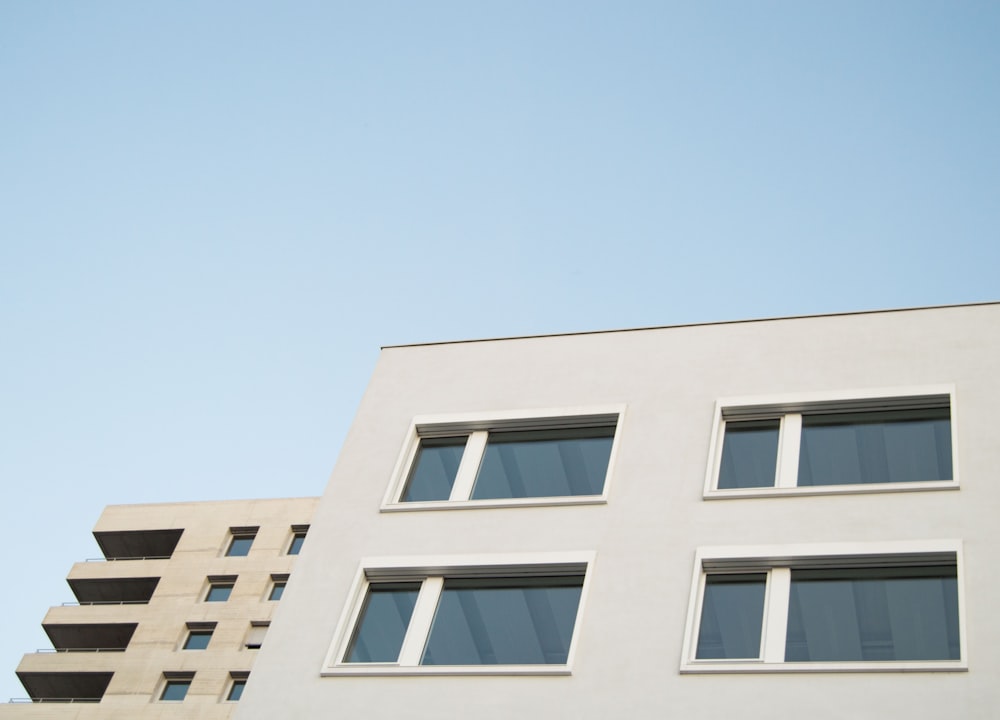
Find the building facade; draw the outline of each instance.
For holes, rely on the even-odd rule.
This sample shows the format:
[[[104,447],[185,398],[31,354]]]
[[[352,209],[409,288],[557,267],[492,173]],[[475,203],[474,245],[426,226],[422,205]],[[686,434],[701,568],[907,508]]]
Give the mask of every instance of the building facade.
[[[310,718],[325,711],[387,718],[716,717],[775,718],[994,717],[998,694],[1000,619],[994,609],[1000,454],[992,416],[999,397],[1000,305],[993,304],[385,348],[314,518],[308,554],[297,565],[295,591],[279,610],[235,719]]]
[[[74,564],[67,580],[78,602],[51,608],[42,622],[54,650],[25,655],[16,671],[32,702],[0,705],[0,717],[23,718],[123,719],[172,717],[228,719],[243,691],[308,530],[317,498],[284,499],[108,506],[93,530],[104,559]]]

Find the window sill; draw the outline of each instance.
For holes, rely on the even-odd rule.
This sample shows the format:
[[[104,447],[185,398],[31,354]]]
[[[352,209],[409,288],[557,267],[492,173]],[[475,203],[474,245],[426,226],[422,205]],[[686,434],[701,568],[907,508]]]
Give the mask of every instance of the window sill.
[[[461,676],[478,675],[482,676],[557,675],[572,675],[569,665],[479,665],[457,666],[420,666],[404,667],[393,664],[368,664],[348,665],[344,664],[324,669],[320,674],[324,677],[350,676]]]
[[[584,496],[537,497],[525,498],[508,498],[477,500],[466,500],[452,501],[448,500],[383,504],[380,509],[381,512],[406,512],[440,510],[458,510],[504,508],[515,507],[545,507],[607,504],[607,497],[603,495],[588,495]]]
[[[965,660],[951,661],[905,661],[871,662],[858,661],[850,662],[767,663],[751,660],[722,662],[710,661],[694,661],[682,664],[679,671],[683,674],[714,673],[807,673],[822,672],[827,673],[908,672],[964,672],[969,670]]]
[[[918,482],[838,485],[791,487],[768,487],[709,490],[702,495],[705,500],[714,500],[742,498],[836,495],[846,495],[949,490],[957,490],[961,487],[956,480]]]

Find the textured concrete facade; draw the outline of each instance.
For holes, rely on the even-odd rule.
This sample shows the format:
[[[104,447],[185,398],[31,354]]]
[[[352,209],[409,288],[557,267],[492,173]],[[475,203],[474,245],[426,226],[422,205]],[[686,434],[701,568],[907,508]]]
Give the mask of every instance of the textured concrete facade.
[[[107,557],[104,561],[76,563],[67,579],[80,604],[52,607],[42,621],[57,651],[25,655],[17,671],[35,703],[0,705],[0,718],[227,718],[236,704],[227,700],[234,680],[247,677],[260,650],[249,648],[265,630],[280,602],[269,600],[275,583],[289,578],[298,556],[288,554],[294,537],[308,529],[317,498],[284,499],[108,506],[93,530]],[[182,703],[160,700],[168,676],[191,682]],[[233,583],[230,597],[225,602],[205,602],[211,579]],[[246,556],[226,556],[235,531],[247,538],[253,532],[253,541]],[[191,631],[212,632],[205,649],[183,649]]]

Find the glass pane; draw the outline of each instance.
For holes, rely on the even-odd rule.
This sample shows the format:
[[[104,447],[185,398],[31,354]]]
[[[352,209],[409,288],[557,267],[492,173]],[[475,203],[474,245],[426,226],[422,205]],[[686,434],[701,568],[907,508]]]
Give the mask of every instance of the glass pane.
[[[706,580],[696,653],[697,659],[724,659],[759,658],[760,651],[766,581],[766,573],[733,575],[709,575]]]
[[[396,662],[398,657],[421,585],[417,583],[386,583],[370,585],[356,629],[345,657],[345,662]]]
[[[490,433],[487,445],[471,497],[479,499],[600,495],[603,490],[615,430],[614,426],[565,430]]]
[[[305,538],[305,534],[296,534],[293,539],[288,551],[288,555],[295,555],[299,554],[304,543]]]
[[[718,488],[723,489],[762,487],[770,487],[775,485],[776,466],[780,420],[776,419],[747,421],[726,421],[722,457],[719,475]]]
[[[253,542],[254,538],[252,537],[234,537],[226,554],[232,557],[241,556],[247,556]]]
[[[786,646],[786,661],[883,661],[960,659],[956,570],[954,566],[909,568],[792,571],[792,576]]]
[[[449,499],[468,437],[459,437],[426,439],[422,440],[402,497],[402,502],[411,502],[445,500]]]
[[[446,580],[421,664],[430,665],[561,664],[566,663],[582,587],[582,577]]]
[[[227,698],[230,701],[238,701],[241,697],[246,684],[246,680],[234,680]]]
[[[276,582],[273,586],[271,592],[269,596],[269,600],[275,601],[280,600],[283,594],[285,587],[285,583],[281,582],[281,583]]]
[[[952,479],[952,459],[950,413],[948,408],[803,416],[798,479],[799,486],[910,482]]]
[[[206,599],[207,602],[223,602],[228,600],[232,591],[233,587],[230,583],[226,585],[212,585],[209,590]]]
[[[212,631],[191,631],[184,645],[184,649],[189,650],[202,650],[207,648],[211,637],[212,637]]]
[[[161,699],[165,701],[180,701],[184,699],[190,686],[190,681],[185,680],[183,681],[168,681],[164,689]]]

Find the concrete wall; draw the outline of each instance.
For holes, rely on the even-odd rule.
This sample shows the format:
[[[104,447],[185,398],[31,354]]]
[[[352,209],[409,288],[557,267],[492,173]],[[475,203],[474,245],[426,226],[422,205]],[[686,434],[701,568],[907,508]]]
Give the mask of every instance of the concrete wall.
[[[238,720],[360,714],[387,718],[636,717],[773,718],[994,717],[1000,671],[1000,619],[994,605],[998,587],[995,565],[1000,456],[993,411],[1000,401],[996,364],[1000,351],[1000,305],[987,305],[385,349],[315,517],[306,554],[302,555],[236,716]],[[695,551],[699,546],[898,541],[957,537],[963,541],[967,672],[870,673],[680,674],[681,648],[689,608]],[[556,677],[320,677],[362,556],[595,550],[589,594],[577,632],[577,652],[571,675]],[[958,491],[708,500],[702,498],[716,400],[721,397],[937,385],[955,385],[956,456],[962,483]],[[447,510],[396,513],[379,510],[413,417],[423,414],[510,411],[615,404],[627,406],[606,505]]]

